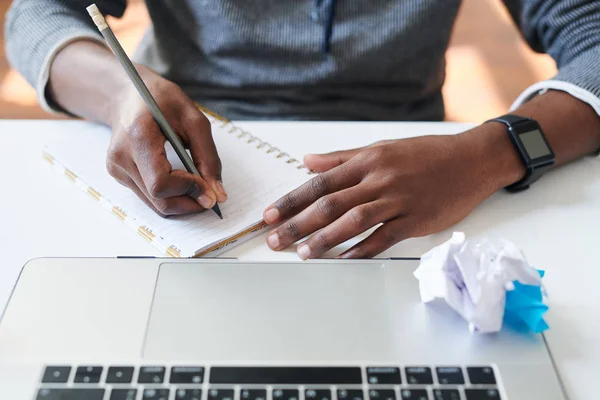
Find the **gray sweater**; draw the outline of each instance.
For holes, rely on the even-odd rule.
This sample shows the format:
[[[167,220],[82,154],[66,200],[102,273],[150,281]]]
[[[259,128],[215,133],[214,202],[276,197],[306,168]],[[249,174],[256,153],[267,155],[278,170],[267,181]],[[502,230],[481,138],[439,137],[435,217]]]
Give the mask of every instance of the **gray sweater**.
[[[461,0],[147,0],[147,5],[153,23],[133,58],[178,84],[196,101],[231,119],[427,120],[441,120],[445,116],[441,91],[445,75],[445,52]],[[551,54],[560,69],[553,79],[525,89],[512,108],[542,90],[553,88],[566,91],[588,103],[600,113],[600,0],[503,0],[524,36],[534,50]],[[36,88],[41,103],[49,111],[62,111],[45,96],[50,64],[59,49],[70,41],[85,37],[104,42],[86,12],[86,7],[94,1],[103,13],[121,18],[126,8],[126,0],[15,0],[7,14],[6,43],[9,61]]]

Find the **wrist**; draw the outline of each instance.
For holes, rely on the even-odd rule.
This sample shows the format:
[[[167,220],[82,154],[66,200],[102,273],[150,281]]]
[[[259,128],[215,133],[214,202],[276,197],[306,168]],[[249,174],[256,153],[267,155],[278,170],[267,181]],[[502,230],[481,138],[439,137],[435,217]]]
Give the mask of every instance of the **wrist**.
[[[461,134],[471,154],[473,161],[473,165],[486,188],[492,193],[502,189],[524,178],[526,173],[526,169],[506,131],[506,126],[501,123],[493,122],[487,122]]]
[[[127,82],[127,76],[110,50],[105,46],[95,41],[83,39],[74,41],[59,51],[54,58],[50,67],[47,90],[49,99],[59,107],[73,115],[99,122],[110,124],[114,113],[118,106],[118,95]]]
[[[137,105],[143,101],[143,99],[126,73],[120,65],[118,65],[118,71],[115,71],[118,77],[114,82],[112,101],[109,102],[110,123],[113,128],[116,125],[123,125],[125,121],[129,122],[133,118],[132,111],[137,110]],[[153,92],[153,85],[157,76],[153,71],[143,65],[138,64],[134,64],[135,67],[143,81],[150,91]],[[154,97],[157,94],[153,93]]]

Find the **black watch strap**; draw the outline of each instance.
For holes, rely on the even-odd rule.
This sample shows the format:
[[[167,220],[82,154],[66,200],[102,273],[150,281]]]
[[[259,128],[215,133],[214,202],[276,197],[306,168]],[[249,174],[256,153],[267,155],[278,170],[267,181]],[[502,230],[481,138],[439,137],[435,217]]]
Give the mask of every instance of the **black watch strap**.
[[[524,154],[525,150],[517,142],[519,133],[519,125],[524,124],[536,124],[541,134],[544,135],[536,121],[531,118],[508,114],[506,115],[492,119],[486,122],[497,122],[502,123],[507,126],[507,132],[516,150],[526,169],[525,176],[521,180],[510,185],[504,188],[510,192],[518,192],[526,189],[554,166],[554,158],[549,162],[544,162],[538,163],[529,159],[528,155]]]
[[[509,114],[503,116],[492,119],[487,122],[491,122],[492,121],[504,123],[509,128],[514,125],[525,121],[532,121],[532,119],[527,117],[523,117]]]
[[[516,182],[508,186],[504,189],[511,192],[518,192],[527,189],[532,184],[540,178],[549,170],[552,168],[552,164],[546,164],[533,169],[528,168],[525,177],[520,181]]]

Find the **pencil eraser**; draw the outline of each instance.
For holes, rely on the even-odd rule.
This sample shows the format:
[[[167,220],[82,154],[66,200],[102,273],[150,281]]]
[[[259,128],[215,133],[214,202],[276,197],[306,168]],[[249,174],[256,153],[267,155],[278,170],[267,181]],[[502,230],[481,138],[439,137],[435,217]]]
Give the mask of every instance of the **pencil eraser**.
[[[89,14],[89,15],[93,17],[97,15],[101,15],[101,14],[96,4],[92,4],[86,8]]]
[[[101,31],[107,28],[108,28],[108,26],[104,17],[101,13],[96,4],[94,3],[86,8],[89,14],[92,18],[95,24],[98,28]]]

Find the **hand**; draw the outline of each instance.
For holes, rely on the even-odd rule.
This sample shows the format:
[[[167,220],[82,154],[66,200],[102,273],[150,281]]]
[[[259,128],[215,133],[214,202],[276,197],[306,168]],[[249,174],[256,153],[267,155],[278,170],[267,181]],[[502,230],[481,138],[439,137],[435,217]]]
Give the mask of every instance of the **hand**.
[[[164,148],[166,140],[152,114],[132,84],[127,85],[117,97],[115,111],[111,113],[113,132],[107,156],[107,170],[119,182],[133,191],[150,207],[161,216],[177,215],[197,212],[211,208],[218,202],[226,201],[227,195],[221,183],[221,163],[211,133],[211,124],[179,87],[143,66],[137,66],[141,75],[165,116],[186,147],[190,149],[192,158],[202,176],[198,177],[184,170],[173,170],[169,162]]]
[[[380,224],[370,236],[339,256],[343,258],[369,258],[375,256],[402,240],[434,233],[447,228],[463,219],[482,201],[519,174],[519,161],[501,126],[499,139],[492,140],[482,132],[473,131],[451,136],[429,136],[400,140],[380,142],[365,148],[304,157],[305,165],[320,174],[297,189],[286,195],[265,210],[264,219],[269,224],[285,222],[270,233],[267,240],[273,250],[282,250],[304,237],[312,235],[296,249],[301,259],[316,258],[336,246]],[[501,154],[504,159],[491,155],[490,151]]]

